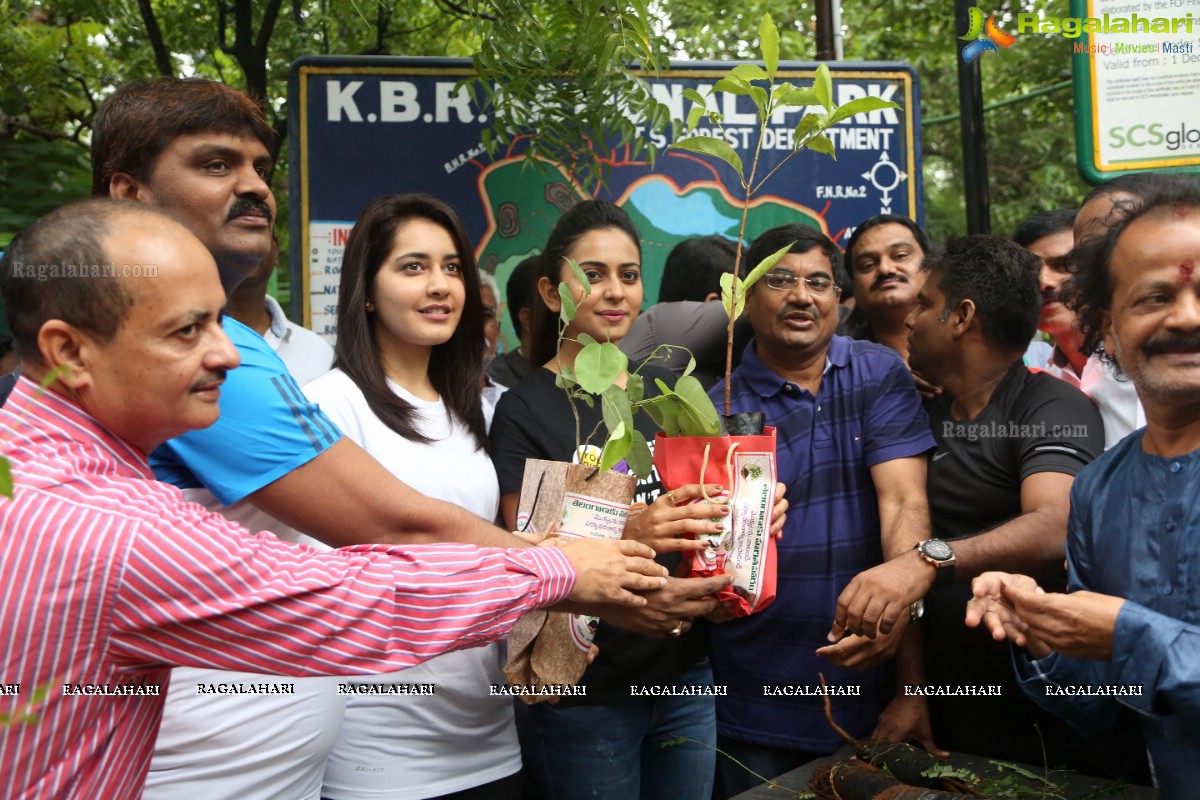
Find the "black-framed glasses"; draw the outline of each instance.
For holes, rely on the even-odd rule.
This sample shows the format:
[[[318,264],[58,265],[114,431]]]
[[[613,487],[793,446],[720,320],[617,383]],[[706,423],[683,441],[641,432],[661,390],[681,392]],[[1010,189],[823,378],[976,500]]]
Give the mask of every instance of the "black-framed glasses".
[[[766,273],[763,280],[770,289],[780,291],[790,291],[796,288],[802,279],[805,283],[809,293],[815,296],[826,296],[839,287],[831,278],[824,276],[808,276],[802,278],[785,270],[777,270]]]

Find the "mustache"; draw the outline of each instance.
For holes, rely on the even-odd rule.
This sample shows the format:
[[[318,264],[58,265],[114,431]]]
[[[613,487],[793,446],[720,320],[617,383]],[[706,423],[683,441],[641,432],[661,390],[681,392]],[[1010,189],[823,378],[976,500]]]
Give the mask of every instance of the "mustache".
[[[820,321],[821,316],[819,311],[815,304],[801,305],[790,303],[785,303],[777,313],[777,319],[782,320],[786,318],[788,314],[795,312],[805,313],[811,317],[815,321]]]
[[[1046,290],[1041,292],[1041,295],[1043,302],[1048,301],[1063,302],[1063,298],[1061,290]]]
[[[1172,332],[1168,331],[1154,336],[1147,340],[1142,348],[1144,354],[1149,355],[1163,354],[1174,352],[1200,352],[1200,331],[1194,332]]]
[[[221,368],[204,374],[193,383],[191,387],[193,391],[198,390],[203,387],[210,386],[215,383],[224,383],[226,379],[228,370]]]
[[[892,273],[894,274],[883,275],[879,276],[873,283],[868,291],[873,291],[881,287],[883,283],[889,280],[894,280],[901,283],[908,283],[909,281],[907,277],[900,273]]]
[[[252,211],[259,211],[266,217],[269,223],[274,222],[274,217],[268,205],[264,200],[257,198],[242,197],[236,199],[231,208],[227,218],[227,221]]]

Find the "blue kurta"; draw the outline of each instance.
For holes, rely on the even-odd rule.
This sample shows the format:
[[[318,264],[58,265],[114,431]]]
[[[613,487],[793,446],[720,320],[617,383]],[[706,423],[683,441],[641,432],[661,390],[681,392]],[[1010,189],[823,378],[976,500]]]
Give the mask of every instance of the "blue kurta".
[[[1200,547],[1195,537],[1200,536],[1200,451],[1168,459],[1143,452],[1143,431],[1133,433],[1084,469],[1073,483],[1067,545],[1069,591],[1088,590],[1127,599],[1117,619],[1110,661],[1073,659],[1055,654],[1033,663],[1020,653],[1017,659],[1023,688],[1035,702],[1087,732],[1113,725],[1123,705],[1137,712],[1163,800],[1195,797],[1200,781]],[[1079,696],[1076,687],[1114,687],[1114,691],[1141,690],[1141,695]],[[1047,695],[1047,686],[1068,688],[1072,695]]]

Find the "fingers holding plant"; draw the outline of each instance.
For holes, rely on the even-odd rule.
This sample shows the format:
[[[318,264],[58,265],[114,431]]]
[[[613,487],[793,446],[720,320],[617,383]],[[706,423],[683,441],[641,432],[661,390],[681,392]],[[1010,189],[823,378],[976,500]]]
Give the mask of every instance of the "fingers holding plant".
[[[657,553],[699,551],[710,546],[701,536],[722,532],[723,528],[720,520],[730,513],[726,498],[721,495],[722,487],[715,484],[689,484],[660,495],[646,510],[629,520],[625,526],[624,539],[645,543]],[[706,493],[711,500],[703,499]]]

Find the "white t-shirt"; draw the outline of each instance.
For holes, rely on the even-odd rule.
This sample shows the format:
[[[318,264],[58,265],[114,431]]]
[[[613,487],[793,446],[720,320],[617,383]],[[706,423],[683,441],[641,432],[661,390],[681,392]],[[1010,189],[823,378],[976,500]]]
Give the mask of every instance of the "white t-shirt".
[[[344,712],[346,698],[337,694],[337,684],[347,678],[328,677],[302,678],[181,667],[173,668],[161,722],[142,800],[201,800],[205,798],[236,798],[240,800],[320,800],[323,770]],[[254,531],[268,530],[285,540],[328,548],[313,539],[294,531],[245,501],[224,508],[207,489],[185,489],[185,497]],[[260,687],[266,684],[280,686],[286,694],[222,694],[222,687]]]
[[[1117,376],[1113,365],[1103,362],[1098,355],[1091,355],[1086,362],[1081,375],[1077,375],[1065,357],[1055,348],[1041,368],[1080,389],[1094,401],[1101,415],[1105,431],[1105,450],[1110,449],[1131,432],[1146,426],[1145,414],[1133,382],[1126,376]]]
[[[397,673],[353,679],[358,683],[433,684],[433,695],[353,695],[348,698],[345,720],[325,770],[324,796],[336,800],[416,800],[461,791],[512,775],[522,767],[510,698],[489,696],[490,684],[504,684],[500,643],[444,655]],[[358,387],[340,370],[333,370],[304,387],[305,393],[353,440],[400,480],[425,495],[454,503],[490,521],[496,518],[499,499],[498,481],[491,460],[462,426],[454,424],[443,402],[422,401],[389,380],[389,387],[421,412],[420,430],[434,441],[427,445],[409,441],[388,428],[372,413]]]

